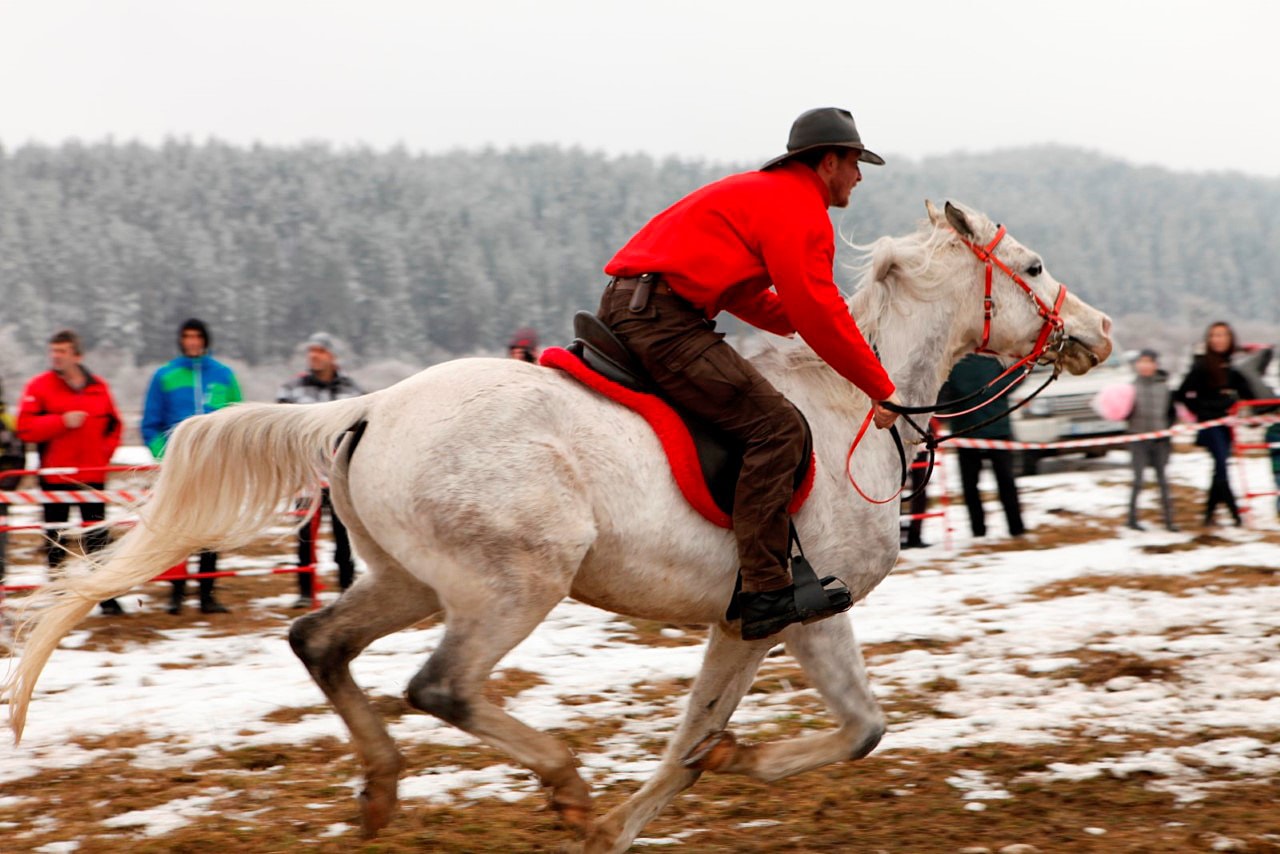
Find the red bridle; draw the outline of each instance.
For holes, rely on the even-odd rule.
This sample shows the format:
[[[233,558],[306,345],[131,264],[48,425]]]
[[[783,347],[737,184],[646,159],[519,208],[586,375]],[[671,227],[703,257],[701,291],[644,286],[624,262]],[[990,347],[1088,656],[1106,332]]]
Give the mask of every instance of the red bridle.
[[[996,233],[990,242],[984,246],[973,243],[957,233],[957,237],[984,264],[983,339],[974,352],[984,354],[1001,355],[988,347],[994,310],[993,287],[993,268],[997,267],[1025,292],[1032,302],[1042,320],[1042,325],[1031,352],[1022,357],[988,384],[988,389],[1017,369],[1025,367],[1023,375],[990,398],[963,412],[946,413],[948,417],[971,413],[985,407],[1020,383],[1031,370],[1031,363],[1038,362],[1047,350],[1054,345],[1061,348],[1065,342],[1065,325],[1060,312],[1068,290],[1060,282],[1058,294],[1052,306],[1045,302],[1024,279],[994,255],[994,251],[1006,234],[1005,226],[998,224]],[[868,412],[846,455],[845,470],[848,480],[863,499],[873,504],[885,504],[898,498],[902,491],[903,485],[889,498],[882,500],[871,498],[860,488],[853,477],[850,465],[852,456],[871,423],[875,410],[873,406]],[[915,411],[936,411],[937,407],[920,407]]]
[[[1060,283],[1056,300],[1051,308],[1026,282],[1023,278],[1012,270],[993,253],[1006,234],[1006,228],[1000,224],[991,242],[984,246],[980,246],[957,234],[960,241],[966,245],[985,266],[985,285],[983,303],[983,339],[974,352],[999,355],[988,347],[994,309],[993,290],[993,267],[997,267],[1025,292],[1033,303],[1043,323],[1032,352],[1021,358],[1014,367],[1039,360],[1055,338],[1060,346],[1063,339],[1064,322],[1059,312],[1068,290]]]

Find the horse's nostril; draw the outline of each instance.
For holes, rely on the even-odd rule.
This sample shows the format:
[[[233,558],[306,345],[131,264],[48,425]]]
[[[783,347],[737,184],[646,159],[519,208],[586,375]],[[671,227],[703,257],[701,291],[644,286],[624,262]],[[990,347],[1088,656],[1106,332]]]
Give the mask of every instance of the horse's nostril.
[[[1111,318],[1107,315],[1103,315],[1102,322],[1102,330],[1105,336],[1110,337],[1110,333],[1112,324]]]

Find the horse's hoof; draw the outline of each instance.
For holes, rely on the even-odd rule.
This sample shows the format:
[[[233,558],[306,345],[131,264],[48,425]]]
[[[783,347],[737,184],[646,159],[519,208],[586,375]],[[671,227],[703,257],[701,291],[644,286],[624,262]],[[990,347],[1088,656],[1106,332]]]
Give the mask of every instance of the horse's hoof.
[[[718,731],[707,736],[685,755],[681,762],[683,767],[699,771],[719,771],[727,767],[734,757],[737,749],[736,737],[730,731]]]
[[[372,795],[366,790],[360,794],[359,799],[360,815],[362,834],[365,839],[373,839],[379,831],[389,823],[396,805],[396,800],[383,798]]]
[[[879,743],[885,732],[885,727],[882,725],[878,725],[872,731],[853,751],[850,758],[856,760],[863,758],[871,753]]]
[[[556,808],[560,818],[564,825],[573,832],[578,839],[585,839],[593,828],[592,810],[590,806],[572,805],[557,805]]]

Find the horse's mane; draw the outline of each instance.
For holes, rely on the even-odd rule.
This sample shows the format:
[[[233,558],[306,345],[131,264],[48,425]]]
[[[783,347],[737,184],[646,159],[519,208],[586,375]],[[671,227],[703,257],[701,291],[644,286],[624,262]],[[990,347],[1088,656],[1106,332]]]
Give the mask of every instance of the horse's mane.
[[[899,237],[885,236],[863,246],[844,239],[845,244],[862,254],[857,260],[846,266],[860,277],[853,296],[846,300],[861,332],[869,342],[877,341],[887,320],[894,311],[906,314],[912,309],[918,311],[921,303],[932,303],[945,296],[938,287],[948,272],[938,257],[939,250],[951,243],[954,232],[924,219],[915,233]],[[812,389],[824,397],[829,405],[836,405],[847,397],[848,385],[842,380],[836,382],[836,376],[816,353],[801,341],[780,341],[760,336],[750,346],[749,358],[762,372],[775,377],[794,372],[814,370],[825,376],[829,374],[833,381]]]
[[[861,331],[869,341],[878,339],[887,316],[907,300],[917,303],[935,301],[943,296],[937,288],[945,273],[941,264],[936,263],[939,250],[950,244],[954,233],[949,229],[936,226],[925,219],[914,233],[900,237],[884,236],[865,246],[845,240],[846,245],[861,253],[862,257],[846,266],[860,276],[854,295],[848,302]]]

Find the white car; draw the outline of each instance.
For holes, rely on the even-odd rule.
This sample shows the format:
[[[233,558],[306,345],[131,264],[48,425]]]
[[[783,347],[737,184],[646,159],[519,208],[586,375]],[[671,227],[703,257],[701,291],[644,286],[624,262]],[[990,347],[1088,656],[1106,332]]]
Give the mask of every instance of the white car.
[[[1015,440],[1021,442],[1042,443],[1125,434],[1126,423],[1102,419],[1093,409],[1092,401],[1100,390],[1109,386],[1133,382],[1134,374],[1130,362],[1117,348],[1107,361],[1082,375],[1072,375],[1064,372],[1031,401],[1012,413],[1011,424]],[[1060,450],[1054,449],[1020,451],[1020,470],[1022,474],[1034,474],[1040,459],[1062,453],[1082,453],[1088,456],[1103,456],[1111,445],[1089,448]],[[1039,367],[1011,393],[1014,404],[1024,399],[1048,378],[1051,368]]]

